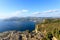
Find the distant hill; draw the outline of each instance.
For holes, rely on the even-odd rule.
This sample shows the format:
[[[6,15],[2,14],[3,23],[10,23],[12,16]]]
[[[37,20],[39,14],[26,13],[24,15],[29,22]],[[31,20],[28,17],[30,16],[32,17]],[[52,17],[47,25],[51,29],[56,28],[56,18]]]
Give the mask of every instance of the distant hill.
[[[5,21],[32,21],[38,23],[42,22],[44,19],[56,19],[53,17],[20,17],[22,18],[18,17],[13,17],[9,18],[3,20]]]

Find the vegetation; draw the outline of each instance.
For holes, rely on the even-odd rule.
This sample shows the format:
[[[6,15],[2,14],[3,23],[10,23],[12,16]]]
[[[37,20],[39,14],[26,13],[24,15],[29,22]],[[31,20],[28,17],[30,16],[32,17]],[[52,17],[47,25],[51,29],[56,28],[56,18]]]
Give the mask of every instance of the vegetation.
[[[52,40],[53,37],[58,38],[56,39],[60,40],[60,19],[45,19],[42,23],[38,24],[36,25],[38,25],[38,29],[37,30],[45,34],[45,36],[46,40]]]

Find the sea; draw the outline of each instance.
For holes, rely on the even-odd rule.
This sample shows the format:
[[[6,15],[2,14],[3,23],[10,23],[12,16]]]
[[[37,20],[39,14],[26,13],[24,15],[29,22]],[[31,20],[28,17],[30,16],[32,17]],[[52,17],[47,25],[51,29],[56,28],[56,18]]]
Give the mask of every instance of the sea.
[[[27,30],[32,31],[35,29],[35,22],[31,21],[1,21],[0,19],[0,32],[10,31],[14,30],[19,31],[23,31]]]

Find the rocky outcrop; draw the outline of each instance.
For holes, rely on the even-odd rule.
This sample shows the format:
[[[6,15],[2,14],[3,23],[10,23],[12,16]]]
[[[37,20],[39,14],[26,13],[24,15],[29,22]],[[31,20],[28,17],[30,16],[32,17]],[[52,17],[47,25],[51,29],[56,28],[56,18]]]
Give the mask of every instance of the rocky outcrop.
[[[53,37],[52,40],[59,40],[55,37]]]
[[[30,33],[27,31],[22,32],[18,31],[10,31],[6,32],[0,33],[0,40],[42,40],[42,38],[44,38],[43,34],[40,32],[36,33],[34,30],[34,32],[30,32]]]

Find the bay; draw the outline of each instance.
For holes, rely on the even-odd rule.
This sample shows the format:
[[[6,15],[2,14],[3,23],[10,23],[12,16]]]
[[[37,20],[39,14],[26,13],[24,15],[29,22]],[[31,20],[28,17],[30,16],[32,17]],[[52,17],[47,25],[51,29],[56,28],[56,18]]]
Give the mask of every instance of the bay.
[[[35,22],[31,21],[0,21],[0,32],[9,31],[13,30],[22,31],[28,30],[31,31],[35,29]]]

